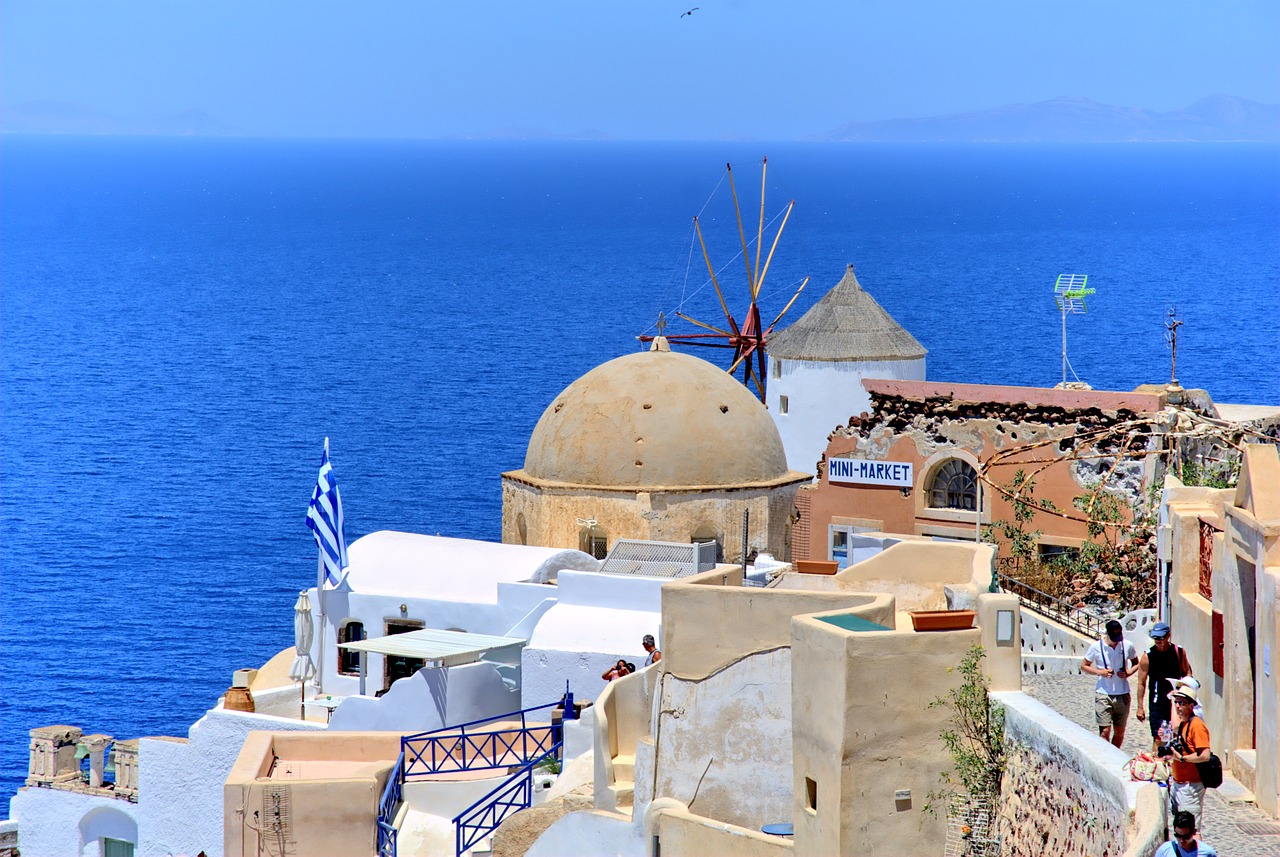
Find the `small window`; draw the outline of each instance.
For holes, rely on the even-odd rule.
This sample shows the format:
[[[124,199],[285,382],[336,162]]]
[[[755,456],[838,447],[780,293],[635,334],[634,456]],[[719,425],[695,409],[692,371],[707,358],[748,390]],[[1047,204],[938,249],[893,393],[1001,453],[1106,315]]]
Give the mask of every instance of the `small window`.
[[[1059,545],[1047,544],[1042,543],[1037,546],[1039,559],[1042,564],[1052,564],[1056,562],[1069,562],[1078,558],[1079,553],[1078,549]]]
[[[787,414],[789,411],[789,397],[785,395],[779,395],[779,414]]]
[[[131,842],[107,837],[101,837],[100,854],[104,857],[134,857],[135,851],[135,844]]]
[[[782,377],[782,361],[776,358],[773,362],[773,370],[772,377],[776,379]]]
[[[706,544],[710,543],[715,545],[715,560],[718,564],[724,562],[724,558],[723,543],[721,535],[714,529],[709,526],[704,526],[697,529],[690,537],[690,542],[696,544]]]
[[[338,648],[338,670],[340,674],[354,675],[359,674],[361,652]],[[352,621],[344,624],[339,627],[337,634],[339,644],[360,641],[365,639],[364,634],[363,623]]]
[[[928,498],[930,507],[934,508],[976,511],[977,492],[976,488],[977,478],[976,470],[966,462],[960,459],[949,459],[935,471],[929,490]]]
[[[811,812],[816,812],[817,806],[817,786],[816,781],[807,777],[805,779],[806,803],[806,809]]]
[[[591,555],[594,559],[606,559],[608,552],[608,540],[606,531],[597,525],[593,524],[580,530],[580,550]]]

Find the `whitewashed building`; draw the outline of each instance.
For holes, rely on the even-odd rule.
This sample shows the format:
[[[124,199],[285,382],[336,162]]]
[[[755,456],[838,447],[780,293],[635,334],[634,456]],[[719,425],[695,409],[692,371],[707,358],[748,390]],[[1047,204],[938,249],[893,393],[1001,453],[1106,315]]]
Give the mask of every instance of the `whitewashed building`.
[[[767,405],[781,436],[789,469],[814,474],[831,432],[847,423],[850,416],[871,411],[871,399],[861,383],[863,379],[925,380],[927,350],[901,326],[860,286],[850,263],[842,279],[800,319],[771,338],[768,348],[769,362]]]

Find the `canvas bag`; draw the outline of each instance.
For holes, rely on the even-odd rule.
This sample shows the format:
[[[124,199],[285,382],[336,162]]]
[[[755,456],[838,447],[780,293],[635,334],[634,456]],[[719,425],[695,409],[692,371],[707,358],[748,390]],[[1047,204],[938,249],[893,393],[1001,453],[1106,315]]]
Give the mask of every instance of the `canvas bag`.
[[[1145,752],[1140,752],[1126,762],[1122,769],[1130,771],[1131,779],[1136,781],[1157,782],[1162,782],[1168,779],[1170,772],[1170,767],[1167,760],[1155,758]]]

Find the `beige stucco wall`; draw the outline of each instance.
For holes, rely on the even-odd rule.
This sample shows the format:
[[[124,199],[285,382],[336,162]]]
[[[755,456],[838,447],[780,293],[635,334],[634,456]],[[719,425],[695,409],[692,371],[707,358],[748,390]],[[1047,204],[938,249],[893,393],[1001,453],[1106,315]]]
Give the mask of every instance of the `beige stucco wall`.
[[[938,788],[940,775],[952,762],[940,738],[945,716],[941,709],[930,709],[927,705],[960,681],[955,670],[967,650],[981,641],[979,630],[925,633],[903,630],[850,632],[809,615],[792,620],[793,681],[792,700],[795,798],[793,808],[796,853],[808,855],[861,854],[936,855],[945,835],[945,816],[924,812],[928,793]],[[895,797],[897,790],[909,790],[911,796],[900,800]],[[817,798],[810,807],[811,791]]]
[[[1254,791],[1258,806],[1273,815],[1280,815],[1280,650],[1280,623],[1277,591],[1280,587],[1280,457],[1273,445],[1247,445],[1238,489],[1224,490],[1173,485],[1169,493],[1168,512],[1171,536],[1170,620],[1175,641],[1186,648],[1193,671],[1202,684],[1201,699],[1214,751],[1223,758],[1224,766]],[[1199,593],[1200,517],[1224,529],[1213,537],[1211,601]],[[1223,614],[1223,676],[1213,674],[1212,613]],[[1253,654],[1251,659],[1247,616],[1254,618]],[[1265,667],[1269,656],[1270,676]]]
[[[647,841],[651,843],[656,841],[663,857],[715,857],[719,855],[733,855],[737,857],[790,857],[794,852],[792,839],[768,835],[756,830],[713,820],[690,812],[687,807],[672,798],[654,802],[650,812],[646,815],[644,827]]]
[[[741,587],[741,570],[713,571],[675,581],[663,587],[662,624],[665,641],[663,665],[665,670],[685,680],[702,679],[746,656],[791,645],[790,618],[801,614],[852,608],[866,608],[862,612],[871,621],[890,626],[894,625],[894,603],[892,595],[861,592],[824,592]]]
[[[980,630],[981,640],[986,656],[983,661],[983,667],[989,682],[989,690],[993,692],[1021,690],[1022,668],[1022,653],[1020,629],[1021,621],[1020,603],[1017,596],[1004,593],[983,593],[978,597],[976,622]],[[1008,639],[1001,641],[998,636],[1000,614],[1005,612],[1011,613],[1009,626],[1012,632]]]
[[[798,484],[794,483],[770,488],[745,488],[737,490],[624,492],[589,488],[539,487],[504,476],[503,485],[502,542],[578,549],[580,544],[581,520],[594,519],[607,536],[609,548],[620,538],[648,539],[660,541],[689,542],[694,534],[713,531],[720,537],[726,562],[740,562],[743,512],[749,512],[749,547],[785,557],[787,534]]]
[[[249,735],[224,785],[224,854],[228,857],[249,857],[263,853],[284,853],[280,842],[288,842],[287,852],[325,857],[372,853],[376,851],[378,802],[400,751],[400,734],[363,732],[283,733],[254,732]],[[275,761],[298,763],[300,777],[267,779]],[[309,762],[320,768],[343,771],[343,775],[306,777]],[[280,835],[270,833],[278,822],[282,826]]]
[[[978,593],[989,590],[995,559],[995,547],[988,544],[964,544],[910,540],[895,544],[878,554],[844,569],[835,576],[842,586],[860,591],[888,592],[896,597],[899,610],[914,610],[947,609],[944,586],[966,593],[962,597],[971,603]]]

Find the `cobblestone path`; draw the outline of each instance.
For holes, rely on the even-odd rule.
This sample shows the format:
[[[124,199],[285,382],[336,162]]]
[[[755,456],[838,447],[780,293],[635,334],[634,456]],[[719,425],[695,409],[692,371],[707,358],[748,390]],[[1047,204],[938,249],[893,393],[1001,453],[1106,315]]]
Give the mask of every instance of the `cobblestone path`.
[[[1247,833],[1240,825],[1263,824],[1275,826],[1277,820],[1264,813],[1251,803],[1232,803],[1227,799],[1233,791],[1244,792],[1243,787],[1228,778],[1221,790],[1207,790],[1202,819],[1201,838],[1207,843],[1214,845],[1222,857],[1280,857],[1280,834],[1261,835]],[[1079,674],[1052,676],[1023,676],[1023,691],[1094,733],[1092,702],[1096,678]],[[1122,750],[1129,755],[1151,748],[1149,726],[1131,716]]]

